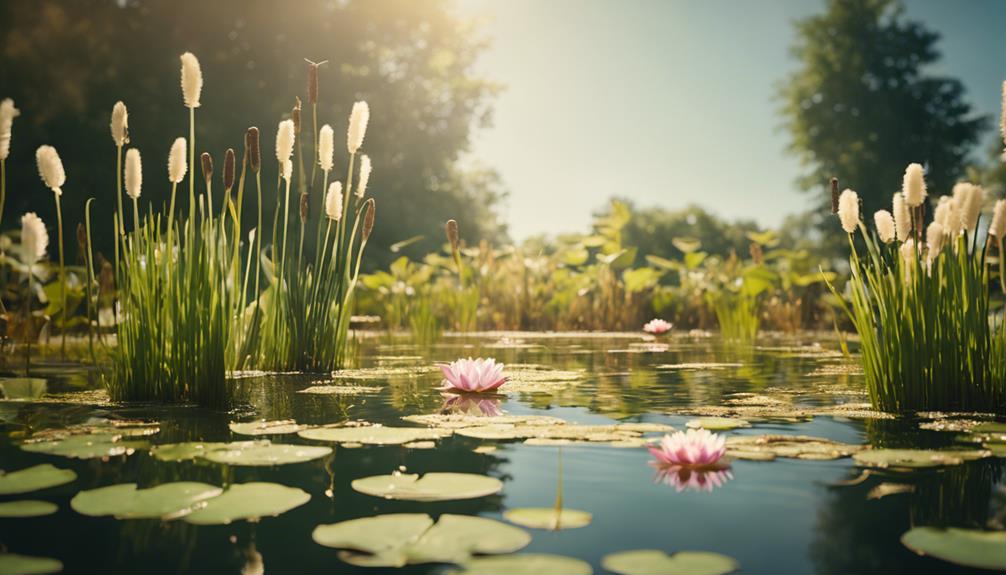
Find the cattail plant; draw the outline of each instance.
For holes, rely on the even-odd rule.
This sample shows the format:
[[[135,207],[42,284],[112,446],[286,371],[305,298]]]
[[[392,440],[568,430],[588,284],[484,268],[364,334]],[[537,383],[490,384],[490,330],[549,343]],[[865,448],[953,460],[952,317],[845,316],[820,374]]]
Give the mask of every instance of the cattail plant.
[[[184,104],[189,110],[189,164],[194,165],[194,156],[196,147],[195,132],[195,108],[200,107],[200,101],[203,84],[203,78],[199,61],[190,51],[180,55],[181,67],[181,86]],[[194,179],[190,177],[189,183],[190,193],[190,203],[194,205],[195,201],[194,184]]]
[[[67,281],[65,266],[61,202],[62,188],[67,178],[60,158],[54,147],[47,145],[43,145],[37,149],[36,154],[37,165],[44,184],[53,192],[57,215],[57,227],[59,262],[59,280],[64,287]],[[65,287],[61,292],[61,305],[62,331],[61,356],[65,358],[66,347],[67,305],[67,296]]]
[[[849,190],[840,197],[838,214],[844,231],[849,234],[852,273],[848,286],[848,301],[838,297],[861,339],[862,360],[871,401],[876,408],[894,412],[908,412],[924,410],[1004,412],[1006,397],[1006,331],[1001,322],[996,327],[990,317],[989,275],[986,264],[987,245],[982,245],[977,231],[984,194],[980,187],[966,182],[955,186],[952,197],[940,197],[931,222],[924,226],[922,207],[927,193],[921,165],[912,163],[905,172],[902,191],[893,197],[893,215],[882,210],[875,215],[875,234],[859,221],[858,198]],[[1006,220],[994,221],[985,243],[1002,241]],[[865,255],[858,250],[852,236],[858,229],[865,243]],[[1006,209],[997,206],[997,211],[1003,216]]]
[[[458,287],[450,296],[450,305],[456,317],[456,328],[460,331],[469,331],[475,328],[480,292],[479,286],[463,264],[459,226],[456,220],[450,218],[445,225],[445,233],[457,276]]]
[[[139,213],[138,200],[141,194],[142,184],[142,165],[141,156],[139,150],[135,148],[127,150],[126,157],[125,174],[124,174],[126,193],[131,199],[133,203],[134,225],[134,231],[139,229]]]
[[[9,156],[12,137],[12,127],[14,118],[20,114],[20,111],[15,107],[12,99],[6,98],[0,102],[0,222],[2,219],[6,196],[6,161]]]
[[[33,211],[23,215],[21,219],[21,257],[27,277],[28,289],[25,305],[26,353],[25,360],[26,376],[30,370],[30,349],[32,338],[31,303],[34,298],[34,287],[33,283],[34,267],[39,261],[45,258],[49,240],[48,233],[42,220]]]
[[[117,182],[116,180],[118,210],[117,215],[119,226],[118,234],[122,235],[125,233],[124,222],[125,217],[124,214],[122,200],[122,153],[124,145],[129,143],[128,124],[128,112],[126,106],[122,101],[117,101],[113,107],[111,118],[110,126],[112,138],[115,144],[117,153],[116,166]]]

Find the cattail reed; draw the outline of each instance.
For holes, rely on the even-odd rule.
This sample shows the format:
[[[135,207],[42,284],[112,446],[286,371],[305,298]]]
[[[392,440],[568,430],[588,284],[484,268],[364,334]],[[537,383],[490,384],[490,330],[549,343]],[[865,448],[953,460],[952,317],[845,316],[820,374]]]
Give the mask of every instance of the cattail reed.
[[[257,174],[260,172],[261,162],[261,154],[259,132],[258,127],[249,127],[246,132],[245,139],[245,152],[248,159],[249,166],[252,171]]]
[[[367,242],[374,228],[376,215],[376,201],[372,198],[368,198],[365,203],[365,213],[363,226],[361,235],[364,243]]]
[[[140,152],[136,148],[132,148],[126,152],[125,181],[126,194],[133,200],[134,224],[134,231],[139,229],[139,218],[138,199],[141,195],[142,183],[142,164]]]
[[[187,146],[185,138],[179,137],[174,142],[169,152],[168,169],[169,181],[174,184],[178,184],[184,179],[187,172],[186,149]]]
[[[832,215],[837,215],[839,208],[839,182],[837,177],[832,177],[830,181],[831,200],[832,210]]]
[[[449,242],[452,252],[455,253],[459,251],[459,245],[460,239],[458,225],[455,219],[449,219],[445,226],[446,236]]]
[[[360,167],[360,171],[356,193],[356,197],[362,199],[365,195],[372,170],[371,158],[365,154],[361,156]]]
[[[33,273],[32,268],[39,261],[45,257],[49,239],[44,223],[33,211],[23,215],[21,219],[21,234],[22,262],[25,266],[28,283],[28,291],[25,300],[25,339],[26,345],[25,366],[26,376],[30,370],[31,341],[34,337],[33,328],[34,323],[31,319],[31,304],[34,298]]]
[[[200,157],[201,163],[202,175],[206,186],[209,191],[210,188],[214,169],[214,165],[212,157],[208,152],[203,152]]]
[[[309,211],[308,194],[302,192],[299,199],[299,214],[300,220],[302,225],[306,224],[309,216]]]
[[[878,236],[883,243],[888,244],[894,241],[896,237],[896,226],[895,221],[891,213],[886,210],[879,210],[874,215],[874,220]]]
[[[334,131],[330,125],[326,124],[320,129],[318,140],[318,163],[323,172],[327,173],[331,171],[334,165]]]
[[[347,140],[348,150],[350,154],[355,154],[362,146],[369,120],[369,105],[364,101],[359,101],[354,103],[350,117],[347,133]]]
[[[9,156],[12,137],[12,126],[14,118],[20,115],[20,110],[16,108],[12,99],[6,98],[0,102],[0,161],[6,160]]]
[[[912,163],[906,168],[903,179],[902,190],[906,204],[911,208],[915,208],[921,205],[926,198],[927,192],[924,176],[924,170],[923,166],[917,163]]]
[[[308,102],[313,105],[317,104],[319,87],[318,80],[318,67],[325,62],[317,63],[307,60],[308,66],[308,79],[307,86]]]
[[[117,147],[121,147],[129,143],[128,126],[128,114],[126,106],[122,101],[118,101],[113,107],[110,125],[112,138]]]
[[[194,171],[196,145],[195,130],[195,108],[200,107],[200,100],[203,83],[203,77],[198,59],[190,51],[180,55],[181,65],[181,85],[184,103],[189,109],[189,164],[193,165]],[[195,206],[194,177],[190,177],[189,181],[190,201],[190,213],[194,213]]]
[[[279,122],[276,139],[276,157],[281,167],[291,159],[294,147],[296,128],[292,119]]]
[[[225,153],[225,162],[222,176],[225,192],[229,194],[234,185],[236,176],[236,158],[234,150],[232,148],[228,148]]]
[[[295,134],[300,135],[302,128],[301,121],[302,103],[299,97],[295,97],[295,104],[291,112],[291,120],[293,121]]]
[[[57,230],[59,258],[59,277],[62,285],[66,285],[67,278],[65,268],[62,214],[61,213],[61,203],[62,187],[65,183],[66,177],[62,162],[56,150],[52,146],[44,145],[36,150],[36,160],[41,177],[46,186],[53,191],[57,214]],[[61,290],[61,303],[62,331],[61,356],[65,358],[66,342],[67,310],[67,290]]]
[[[841,194],[839,198],[838,216],[839,216],[843,229],[850,234],[854,233],[859,223],[859,201],[858,194],[850,189],[846,189]]]
[[[325,212],[328,219],[335,221],[339,221],[342,216],[343,198],[341,182],[337,181],[331,183],[328,189],[325,200]]]
[[[896,235],[898,241],[904,241],[908,239],[911,233],[912,225],[910,211],[905,201],[902,193],[898,192],[893,195],[892,210],[895,223]]]

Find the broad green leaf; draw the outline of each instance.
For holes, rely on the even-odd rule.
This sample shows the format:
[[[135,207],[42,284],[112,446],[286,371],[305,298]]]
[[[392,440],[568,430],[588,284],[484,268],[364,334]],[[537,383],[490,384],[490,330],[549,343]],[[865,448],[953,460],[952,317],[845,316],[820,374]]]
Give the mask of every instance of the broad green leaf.
[[[476,498],[494,494],[502,490],[503,485],[499,480],[488,476],[464,473],[427,473],[421,477],[415,474],[401,474],[373,476],[355,480],[351,483],[353,490],[381,498],[418,501],[441,501]]]
[[[121,455],[131,455],[136,449],[145,449],[149,447],[149,442],[141,440],[123,440],[121,434],[111,434],[95,433],[74,435],[59,439],[36,441],[29,441],[21,444],[21,449],[25,451],[57,455],[65,457],[82,459],[103,458]]]
[[[10,553],[0,553],[0,572],[4,575],[43,575],[53,573],[60,573],[63,569],[63,564],[57,559],[29,556]]]
[[[482,557],[473,559],[463,564],[460,569],[447,572],[452,575],[591,575],[593,571],[590,564],[579,559],[557,555],[528,553],[507,555],[495,557]]]
[[[923,468],[958,465],[966,461],[980,459],[989,455],[989,451],[973,450],[936,450],[914,449],[867,449],[852,455],[855,462],[863,466],[883,468]]]
[[[394,445],[408,443],[416,441],[439,439],[450,435],[450,431],[413,427],[409,428],[401,427],[367,426],[359,427],[316,428],[302,431],[297,434],[305,439],[341,443],[359,443],[373,445]]]
[[[274,483],[258,482],[230,485],[224,493],[207,501],[205,506],[187,515],[185,521],[193,524],[206,525],[228,524],[237,520],[256,520],[260,518],[277,516],[308,502],[311,496],[303,490]]]
[[[621,575],[723,575],[737,571],[741,567],[735,560],[727,556],[710,552],[683,551],[670,555],[658,550],[636,550],[609,554],[602,559],[602,566],[609,571]]]
[[[270,421],[260,420],[246,423],[231,422],[229,425],[229,430],[236,434],[257,436],[258,435],[270,435],[289,434],[298,432],[308,428],[308,426],[300,425],[293,420],[284,420]]]
[[[149,518],[172,519],[184,516],[192,511],[198,504],[221,494],[222,490],[216,486],[195,482],[173,482],[145,489],[138,489],[135,483],[118,484],[80,492],[71,501],[71,507],[79,513],[90,516],[113,516],[119,519],[134,519]]]
[[[504,518],[511,522],[525,527],[552,530],[573,529],[590,525],[593,516],[588,512],[565,508],[559,509],[552,507],[543,507],[541,508],[518,508],[509,510],[504,513]]]
[[[331,448],[320,446],[312,446],[285,444],[274,444],[262,445],[245,446],[210,450],[202,456],[206,460],[222,464],[244,466],[271,466],[305,462],[321,458],[331,454]]]
[[[1006,531],[986,531],[956,528],[942,529],[931,527],[916,527],[902,535],[901,541],[905,546],[919,554],[936,558],[951,563],[969,567],[1002,571],[1006,569]]]
[[[51,502],[35,500],[21,500],[0,503],[0,518],[13,518],[36,517],[49,515],[54,513],[58,510],[58,506]]]
[[[0,472],[0,495],[20,494],[66,484],[74,481],[77,477],[76,473],[71,470],[57,468],[50,464],[41,464],[35,466],[11,472],[4,473]]]
[[[44,395],[47,390],[47,383],[45,379],[39,378],[15,377],[10,377],[6,378],[0,378],[0,398],[8,400],[27,400],[36,399]]]
[[[750,423],[744,419],[725,417],[700,417],[687,422],[687,427],[692,428],[702,428],[711,431],[725,431],[745,427],[750,427]]]

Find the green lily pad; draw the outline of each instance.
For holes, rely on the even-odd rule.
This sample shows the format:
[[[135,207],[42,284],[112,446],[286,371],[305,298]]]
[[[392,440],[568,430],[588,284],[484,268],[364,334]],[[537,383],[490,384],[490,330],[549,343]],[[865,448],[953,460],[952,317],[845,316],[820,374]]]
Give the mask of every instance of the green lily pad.
[[[78,477],[73,470],[57,468],[50,464],[42,464],[8,473],[0,472],[0,495],[20,494],[57,486],[72,482]]]
[[[392,514],[318,526],[311,535],[318,544],[345,550],[339,555],[342,560],[354,565],[367,566],[401,567],[407,564],[435,563],[462,563],[470,560],[473,555],[510,553],[525,547],[532,539],[526,531],[494,520],[472,516],[445,514],[436,523],[426,514]]]
[[[746,427],[750,427],[750,423],[744,419],[725,417],[702,417],[688,421],[686,425],[690,428],[702,428],[711,431],[724,431]]]
[[[981,569],[1006,570],[1006,531],[988,531],[954,528],[944,530],[931,527],[916,527],[902,535],[901,542],[908,548],[921,555],[930,556],[954,564]]]
[[[403,420],[432,427],[448,429],[457,429],[499,424],[550,425],[562,425],[566,421],[556,417],[536,415],[505,415],[489,416],[465,414],[437,414],[412,415],[402,417]]]
[[[105,458],[123,455],[129,456],[139,449],[145,449],[149,447],[149,442],[142,440],[123,440],[121,434],[83,434],[69,436],[61,439],[45,440],[32,440],[22,443],[20,447],[24,451],[50,454],[64,457],[82,459]]]
[[[975,450],[948,450],[944,451],[915,449],[867,449],[854,454],[853,458],[857,464],[868,467],[887,468],[903,468],[914,469],[958,465],[966,461],[984,458],[990,455],[989,451]]]
[[[308,493],[300,489],[273,483],[259,482],[241,484],[233,484],[222,494],[207,501],[205,507],[186,515],[185,522],[202,525],[213,525],[228,524],[237,520],[256,520],[263,517],[277,516],[306,503],[311,498]]]
[[[205,501],[221,494],[222,489],[216,486],[195,482],[173,482],[145,489],[138,489],[135,483],[118,484],[80,492],[71,501],[71,507],[79,513],[90,516],[113,516],[119,519],[134,519],[149,518],[172,519],[184,516],[193,511],[196,506]]]
[[[58,510],[58,506],[50,502],[35,500],[20,500],[0,503],[0,517],[5,518],[14,518],[35,517],[49,515],[54,513]]]
[[[250,435],[254,436],[263,435],[275,435],[296,433],[309,427],[298,424],[293,420],[281,420],[271,421],[261,420],[259,421],[248,422],[242,423],[232,422],[228,425],[231,432],[243,435]]]
[[[571,529],[583,527],[590,524],[592,519],[592,514],[584,511],[565,508],[559,509],[552,508],[515,508],[504,513],[504,518],[513,523],[531,528],[554,530]]]
[[[415,474],[399,474],[375,476],[354,480],[351,485],[354,490],[370,495],[387,499],[422,501],[442,501],[477,498],[497,493],[502,490],[503,485],[499,480],[488,476],[464,473],[428,473],[421,477]]]
[[[39,378],[17,377],[8,377],[6,378],[0,378],[0,398],[7,400],[17,400],[21,401],[35,399],[43,396],[47,390],[47,383],[45,379]]]
[[[412,427],[399,427],[367,426],[365,427],[345,427],[315,428],[302,431],[297,434],[306,439],[321,441],[341,443],[357,443],[373,445],[398,445],[418,441],[438,439],[452,435],[450,430]]]
[[[209,450],[202,457],[206,460],[221,464],[245,466],[270,466],[306,462],[328,456],[332,451],[330,447],[283,444],[255,444],[257,445],[236,447],[232,446],[225,448]]]
[[[496,557],[481,557],[473,559],[463,564],[459,570],[450,571],[450,575],[538,575],[542,574],[555,575],[591,575],[593,571],[589,563],[578,559],[558,555],[530,554],[515,554]]]
[[[60,572],[64,569],[62,562],[56,559],[22,555],[11,553],[0,553],[0,573],[7,575],[41,575]]]
[[[211,451],[222,449],[242,449],[255,446],[265,446],[271,444],[266,439],[257,441],[231,442],[187,442],[157,445],[151,448],[150,454],[159,460],[174,462],[193,460],[201,458]]]
[[[602,559],[602,566],[609,571],[621,575],[723,575],[737,571],[741,567],[734,559],[717,553],[688,551],[678,552],[670,555],[658,550],[636,550],[609,554]]]
[[[862,450],[863,446],[842,443],[823,438],[794,435],[761,435],[759,436],[732,436],[726,438],[727,456],[732,458],[770,461],[777,457],[811,460],[829,460],[847,457]]]
[[[322,395],[354,395],[380,392],[383,388],[374,386],[346,385],[315,385],[297,391],[296,393]]]

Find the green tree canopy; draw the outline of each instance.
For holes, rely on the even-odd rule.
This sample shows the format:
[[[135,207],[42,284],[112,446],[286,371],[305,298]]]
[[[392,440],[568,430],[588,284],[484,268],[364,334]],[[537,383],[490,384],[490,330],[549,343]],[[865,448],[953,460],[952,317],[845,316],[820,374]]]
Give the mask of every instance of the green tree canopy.
[[[141,207],[162,205],[170,193],[164,166],[173,139],[187,134],[187,110],[182,104],[179,83],[179,54],[189,50],[199,57],[205,80],[201,106],[197,111],[197,155],[206,150],[216,158],[218,175],[226,148],[233,147],[240,157],[245,129],[253,124],[262,130],[264,206],[273,207],[277,168],[272,150],[278,121],[289,114],[297,95],[304,101],[304,151],[311,155],[310,112],[306,94],[307,59],[329,61],[320,71],[319,124],[330,123],[342,143],[353,101],[364,99],[371,105],[371,119],[363,151],[372,157],[374,170],[369,189],[378,202],[378,220],[368,253],[374,260],[390,260],[389,244],[422,233],[426,239],[411,246],[417,253],[440,246],[444,220],[455,217],[469,241],[485,236],[498,240],[504,231],[492,210],[503,189],[492,170],[463,168],[457,160],[468,148],[472,130],[491,122],[491,98],[498,88],[474,72],[474,63],[486,45],[478,30],[452,10],[449,0],[308,0],[281,3],[265,0],[119,0],[11,0],[0,4],[0,85],[23,112],[15,121],[12,151],[8,163],[9,192],[5,219],[9,227],[23,211],[36,210],[52,225],[52,201],[37,177],[33,152],[43,142],[59,149],[68,175],[63,198],[69,238],[89,196],[96,196],[95,225],[107,248],[111,242],[111,217],[115,200],[115,149],[108,129],[112,105],[119,99],[128,105],[131,142],[143,154],[145,175]],[[335,178],[345,178],[345,144],[337,145]]]

